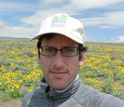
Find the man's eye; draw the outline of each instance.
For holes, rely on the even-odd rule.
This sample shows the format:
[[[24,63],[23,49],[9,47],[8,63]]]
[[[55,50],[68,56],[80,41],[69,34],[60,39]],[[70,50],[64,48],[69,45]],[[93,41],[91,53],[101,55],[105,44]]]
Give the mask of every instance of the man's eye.
[[[73,52],[76,51],[72,48],[65,48],[65,51],[69,52]]]
[[[50,52],[52,52],[56,50],[53,48],[45,48],[45,51]]]

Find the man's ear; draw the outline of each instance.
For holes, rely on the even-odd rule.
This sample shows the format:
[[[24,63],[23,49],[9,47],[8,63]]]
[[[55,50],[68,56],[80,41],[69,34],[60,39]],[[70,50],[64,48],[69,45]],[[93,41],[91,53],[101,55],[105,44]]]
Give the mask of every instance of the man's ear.
[[[37,63],[40,64],[41,64],[40,56],[38,54],[38,59]]]
[[[82,66],[84,63],[86,52],[83,51],[82,54],[82,56],[79,62],[79,66]]]

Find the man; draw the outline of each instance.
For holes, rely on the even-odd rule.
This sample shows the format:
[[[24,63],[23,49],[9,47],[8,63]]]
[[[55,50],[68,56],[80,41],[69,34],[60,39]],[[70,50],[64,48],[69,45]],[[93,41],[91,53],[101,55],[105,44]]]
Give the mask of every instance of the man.
[[[79,20],[75,19],[71,17],[66,14],[58,14],[51,17],[49,17],[44,20],[41,25],[40,32],[32,38],[31,39],[31,40],[36,39],[38,39],[37,47],[38,49],[38,63],[42,65],[43,77],[40,82],[41,88],[34,91],[25,95],[23,100],[22,107],[124,107],[124,102],[121,100],[110,95],[104,94],[83,84],[79,82],[78,70],[80,66],[84,64],[84,59],[87,48],[84,47],[85,36],[83,27]]]

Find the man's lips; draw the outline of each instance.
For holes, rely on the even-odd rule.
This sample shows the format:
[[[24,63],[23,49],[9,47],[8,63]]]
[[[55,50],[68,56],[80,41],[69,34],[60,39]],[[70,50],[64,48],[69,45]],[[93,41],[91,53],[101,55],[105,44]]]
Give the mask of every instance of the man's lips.
[[[56,77],[62,77],[66,75],[68,73],[66,72],[49,72]]]

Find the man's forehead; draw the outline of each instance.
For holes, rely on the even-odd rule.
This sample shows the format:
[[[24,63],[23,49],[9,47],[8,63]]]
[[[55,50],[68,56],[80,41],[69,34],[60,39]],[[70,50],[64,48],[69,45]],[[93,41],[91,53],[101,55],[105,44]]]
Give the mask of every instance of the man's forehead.
[[[56,40],[60,41],[64,40],[65,41],[77,43],[75,41],[71,39],[64,35],[60,34],[55,34],[54,36],[50,37],[48,38],[50,39],[44,38],[43,37],[43,41],[53,41],[51,40],[58,42]]]
[[[62,44],[65,45],[63,44],[68,45],[73,45],[71,46],[79,44],[77,43],[71,39],[65,36],[60,34],[56,34],[56,35],[50,38],[51,39],[44,38],[42,42],[44,43],[42,44]]]

